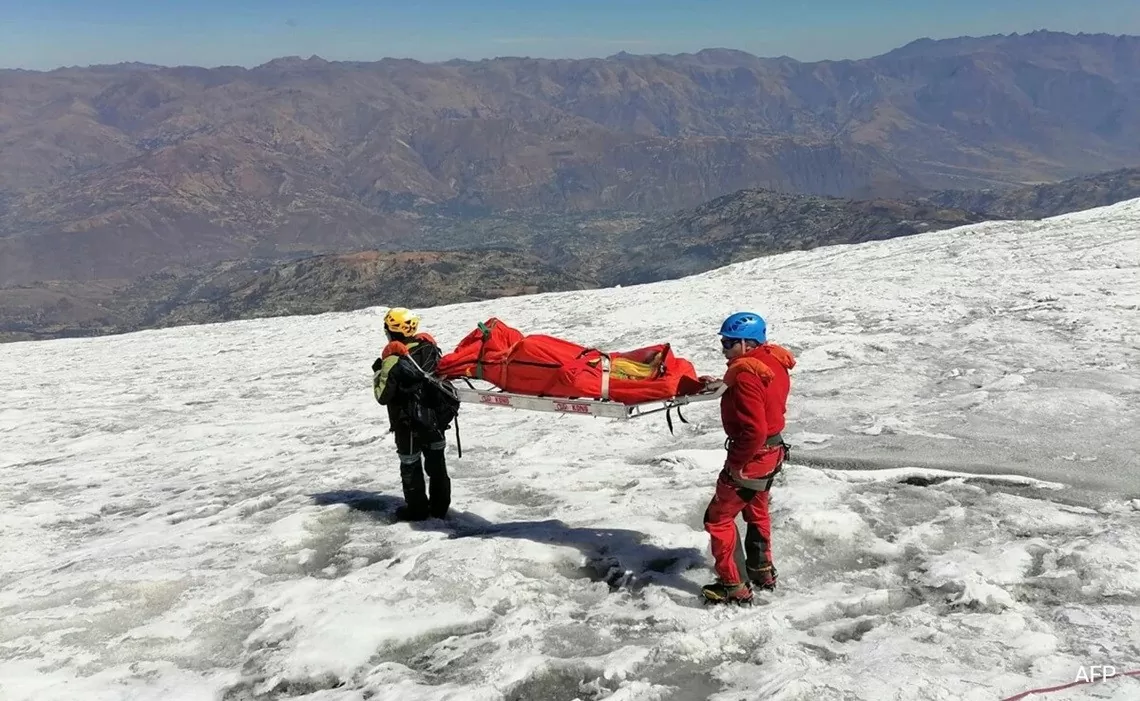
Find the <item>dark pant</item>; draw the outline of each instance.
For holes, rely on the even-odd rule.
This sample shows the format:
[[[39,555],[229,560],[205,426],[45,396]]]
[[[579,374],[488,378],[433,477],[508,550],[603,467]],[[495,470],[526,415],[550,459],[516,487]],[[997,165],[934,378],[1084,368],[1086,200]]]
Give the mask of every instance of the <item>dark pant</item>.
[[[407,427],[399,426],[394,430],[396,447],[400,462],[401,479],[404,497],[410,516],[444,518],[447,514],[450,505],[451,491],[450,477],[447,472],[445,456],[446,438],[441,432],[418,433]],[[425,490],[425,470],[429,479]]]

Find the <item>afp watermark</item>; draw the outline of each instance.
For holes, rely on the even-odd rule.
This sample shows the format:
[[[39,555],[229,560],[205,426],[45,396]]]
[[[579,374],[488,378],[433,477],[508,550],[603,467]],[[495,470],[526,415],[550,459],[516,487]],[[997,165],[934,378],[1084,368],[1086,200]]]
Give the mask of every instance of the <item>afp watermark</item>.
[[[1077,672],[1074,682],[1080,682],[1089,683],[1103,681],[1117,676],[1117,668],[1112,665],[1081,665]]]
[[[1092,683],[1099,683],[1117,677],[1131,677],[1140,679],[1140,670],[1119,672],[1114,665],[1098,664],[1100,665],[1082,665],[1078,670],[1074,681],[1056,686],[1028,690],[1002,700],[1003,701],[1021,701],[1030,696],[1060,691],[1070,688]]]

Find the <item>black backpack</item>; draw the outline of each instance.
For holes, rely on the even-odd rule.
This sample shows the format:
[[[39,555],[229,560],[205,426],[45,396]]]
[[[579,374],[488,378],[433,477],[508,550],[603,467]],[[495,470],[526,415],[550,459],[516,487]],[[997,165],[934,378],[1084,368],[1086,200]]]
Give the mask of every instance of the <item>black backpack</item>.
[[[451,385],[425,373],[421,377],[421,381],[414,389],[415,398],[410,404],[410,419],[413,425],[422,430],[444,432],[449,429],[458,416],[460,403],[456,389]]]
[[[449,429],[458,416],[460,403],[457,390],[450,384],[423,370],[410,354],[400,360],[406,359],[415,369],[418,379],[411,391],[412,397],[407,406],[408,417],[414,428],[423,431],[438,431],[442,433]]]

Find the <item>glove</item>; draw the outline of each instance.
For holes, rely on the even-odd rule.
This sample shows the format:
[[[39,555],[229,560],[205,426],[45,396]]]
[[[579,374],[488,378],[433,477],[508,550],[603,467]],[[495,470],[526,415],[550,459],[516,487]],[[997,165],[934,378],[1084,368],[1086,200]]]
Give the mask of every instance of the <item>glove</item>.
[[[409,351],[408,347],[403,343],[399,341],[390,341],[385,347],[382,352],[381,357],[386,358],[392,355],[400,355],[404,356],[408,355]]]

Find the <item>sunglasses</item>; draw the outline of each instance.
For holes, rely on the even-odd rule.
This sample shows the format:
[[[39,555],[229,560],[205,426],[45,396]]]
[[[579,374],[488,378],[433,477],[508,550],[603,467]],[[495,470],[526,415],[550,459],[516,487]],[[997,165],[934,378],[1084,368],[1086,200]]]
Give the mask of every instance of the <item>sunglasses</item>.
[[[721,343],[722,349],[728,350],[744,342],[739,339],[721,338]]]

